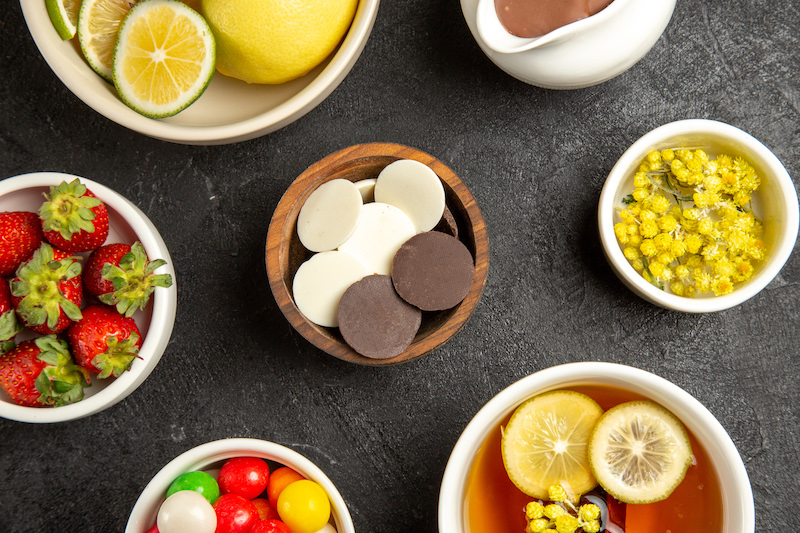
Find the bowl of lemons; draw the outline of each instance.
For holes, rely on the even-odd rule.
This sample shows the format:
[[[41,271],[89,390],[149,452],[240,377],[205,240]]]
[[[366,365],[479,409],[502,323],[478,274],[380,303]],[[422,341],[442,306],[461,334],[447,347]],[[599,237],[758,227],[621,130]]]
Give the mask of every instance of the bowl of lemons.
[[[57,77],[87,105],[118,124],[151,137],[183,144],[228,144],[262,136],[292,123],[321,103],[347,75],[362,52],[376,17],[379,0],[338,0],[287,2],[275,0],[45,0],[38,2],[20,1],[26,23],[40,52]]]

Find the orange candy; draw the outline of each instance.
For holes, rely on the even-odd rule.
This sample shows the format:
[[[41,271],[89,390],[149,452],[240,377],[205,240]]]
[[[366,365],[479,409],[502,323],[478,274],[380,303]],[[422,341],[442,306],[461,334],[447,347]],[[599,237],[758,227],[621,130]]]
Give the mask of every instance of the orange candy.
[[[305,479],[305,478],[294,470],[288,467],[280,467],[273,472],[269,479],[267,489],[267,494],[269,502],[273,507],[277,507],[277,501],[280,494],[286,486],[293,482]]]

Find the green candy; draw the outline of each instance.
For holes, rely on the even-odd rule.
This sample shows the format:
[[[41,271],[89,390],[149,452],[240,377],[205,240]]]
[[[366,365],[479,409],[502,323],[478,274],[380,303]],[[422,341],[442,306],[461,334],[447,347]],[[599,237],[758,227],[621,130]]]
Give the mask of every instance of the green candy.
[[[184,473],[172,482],[167,491],[167,497],[177,492],[185,490],[191,490],[199,493],[212,505],[220,495],[220,492],[218,484],[214,477],[205,472],[197,471]]]

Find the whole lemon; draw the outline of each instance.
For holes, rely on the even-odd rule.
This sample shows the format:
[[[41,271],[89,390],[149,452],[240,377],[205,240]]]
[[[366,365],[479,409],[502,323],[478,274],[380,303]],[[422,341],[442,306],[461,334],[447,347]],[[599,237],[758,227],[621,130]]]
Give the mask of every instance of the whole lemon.
[[[337,46],[346,33],[354,17],[358,0],[201,0],[201,10],[209,24],[215,37],[217,49],[216,66],[220,73],[252,83],[278,84],[303,76],[327,58]]]

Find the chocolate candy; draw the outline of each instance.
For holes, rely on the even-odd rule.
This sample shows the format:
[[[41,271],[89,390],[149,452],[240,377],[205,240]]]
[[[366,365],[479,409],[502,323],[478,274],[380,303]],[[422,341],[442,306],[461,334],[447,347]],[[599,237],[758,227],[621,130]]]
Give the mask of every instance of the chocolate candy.
[[[380,173],[377,179],[374,190],[374,197],[376,202],[381,202],[396,206],[400,209],[409,217],[418,233],[425,232],[433,229],[442,217],[445,204],[445,193],[441,181],[435,172],[425,164],[415,160],[401,159],[386,166]]]
[[[416,235],[401,246],[394,258],[392,270],[392,280],[397,293],[407,302],[425,311],[437,311],[449,309],[459,304],[467,295],[472,283],[475,269],[472,256],[464,244],[457,239],[444,233],[432,231]]]
[[[338,309],[339,329],[345,341],[357,352],[366,357],[377,359],[387,359],[401,354],[412,342],[421,324],[421,311],[403,300],[396,293],[390,275],[370,275],[351,285],[342,295]]]
[[[339,246],[339,250],[350,254],[364,264],[370,274],[382,274],[387,275],[391,274],[392,261],[396,252],[407,239],[415,234],[415,229],[413,223],[403,211],[394,206],[378,202],[373,202],[364,205],[361,211],[361,216],[354,232],[346,241]]]
[[[435,231],[439,231],[453,236],[454,237],[458,238],[458,228],[457,223],[452,213],[446,205],[445,207],[442,218],[434,229]]]
[[[302,314],[316,324],[326,327],[338,327],[337,310],[340,298],[349,286],[370,273],[360,261],[347,253],[339,251],[330,251],[316,254],[299,266],[293,281],[293,294],[295,303]]]
[[[320,252],[333,250],[348,239],[354,232],[358,223],[362,207],[362,197],[357,187],[350,181],[343,179],[334,179],[319,186],[308,198],[304,203],[298,215],[297,228],[298,237],[303,245],[312,252]]]

